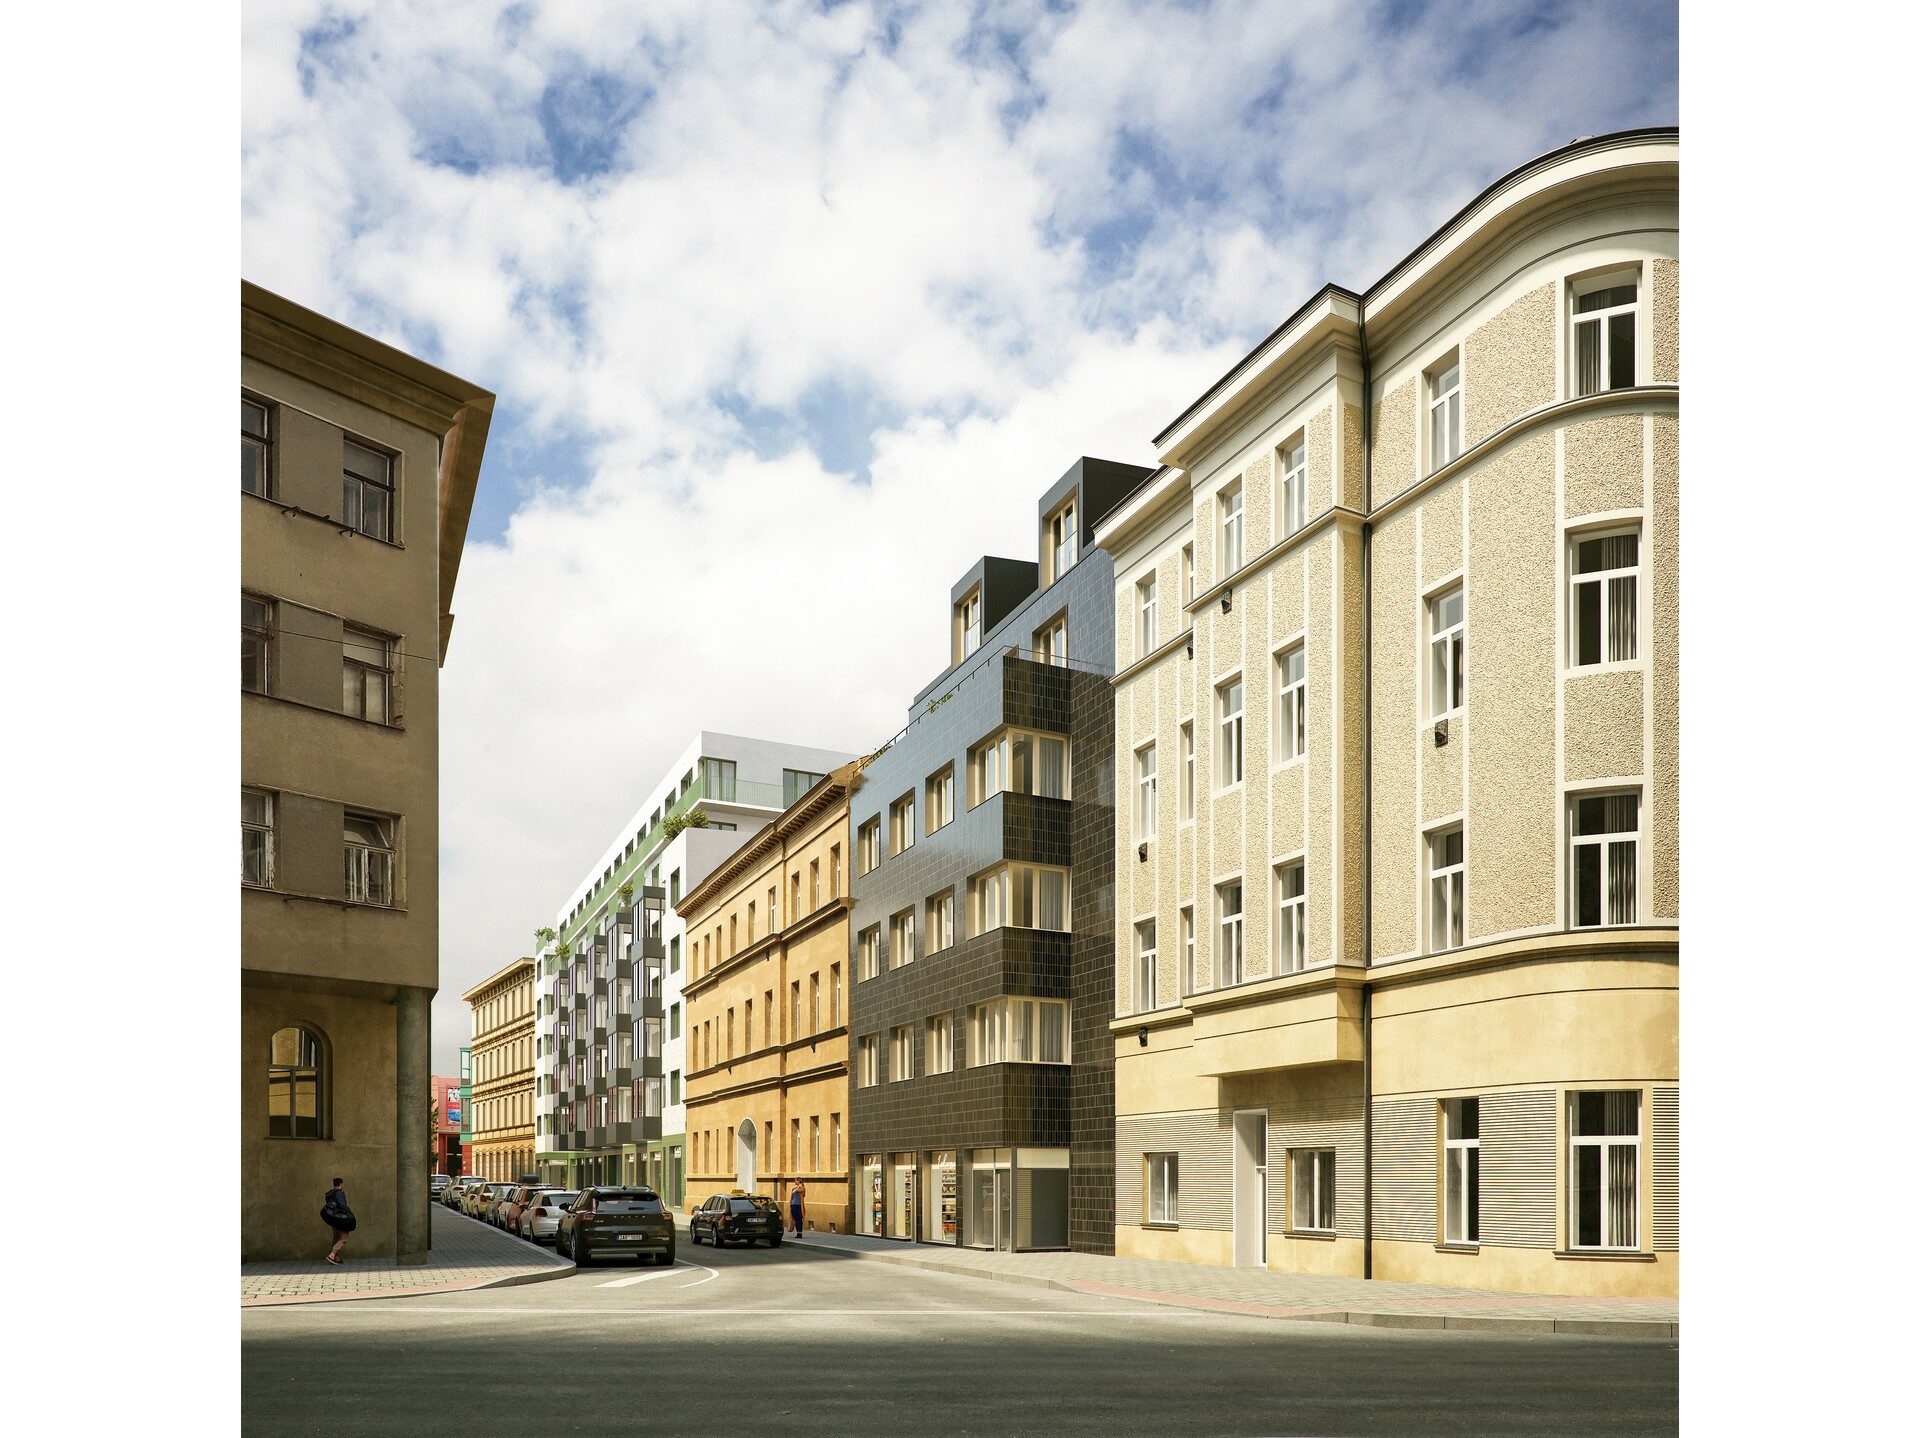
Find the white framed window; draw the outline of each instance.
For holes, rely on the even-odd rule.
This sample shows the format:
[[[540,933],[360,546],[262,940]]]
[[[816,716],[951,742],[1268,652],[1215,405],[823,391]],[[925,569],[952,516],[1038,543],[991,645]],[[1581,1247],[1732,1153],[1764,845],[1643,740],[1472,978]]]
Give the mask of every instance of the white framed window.
[[[350,716],[380,723],[388,723],[390,716],[390,683],[392,671],[392,641],[383,635],[349,626],[343,626],[343,712]]]
[[[1442,1100],[1444,1163],[1444,1242],[1467,1244],[1478,1243],[1480,1195],[1480,1141],[1478,1097]]]
[[[275,606],[272,601],[242,593],[241,687],[243,691],[262,694],[270,693],[272,671],[272,655]]]
[[[912,1079],[913,1073],[912,1024],[893,1027],[889,1034],[888,1073],[889,1081],[896,1082]]]
[[[878,1085],[878,1042],[875,1034],[859,1037],[857,1044],[857,1057],[856,1070],[858,1087],[870,1088]]]
[[[889,811],[889,821],[891,833],[891,855],[896,855],[911,847],[915,840],[915,794],[910,790],[891,804]]]
[[[1242,782],[1244,774],[1244,698],[1242,680],[1238,676],[1216,687],[1216,711],[1218,715],[1219,738],[1216,789],[1226,789]]]
[[[272,886],[274,879],[274,795],[265,791],[242,788],[242,820],[243,884],[264,887]]]
[[[877,868],[881,860],[881,819],[877,816],[859,827],[859,854],[860,872],[863,876]]]
[[[1573,927],[1593,927],[1634,924],[1637,917],[1637,855],[1639,836],[1640,796],[1637,790],[1600,793],[1583,793],[1569,797]]]
[[[1233,881],[1216,887],[1216,906],[1218,917],[1218,959],[1216,967],[1216,987],[1226,987],[1240,983],[1244,977],[1243,920],[1243,890],[1240,881]]]
[[[970,806],[976,806],[1000,792],[1009,791],[1062,799],[1069,799],[1069,746],[1066,738],[1027,730],[1005,729],[974,747],[968,755]]]
[[[951,1072],[953,1068],[953,1022],[949,1015],[934,1015],[927,1020],[926,1071],[930,1074]]]
[[[1180,726],[1182,761],[1180,803],[1180,817],[1182,821],[1191,821],[1195,815],[1196,760],[1193,722],[1189,719]]]
[[[970,1068],[1006,1062],[1060,1064],[1070,1063],[1069,1006],[1065,1001],[1008,996],[973,1006],[969,1012],[968,1055]]]
[[[1427,372],[1429,472],[1437,470],[1459,456],[1462,446],[1462,396],[1459,358],[1456,352]]]
[[[1306,520],[1306,447],[1303,439],[1279,449],[1277,469],[1279,475],[1277,508],[1281,521],[1281,537],[1292,535],[1304,527]]]
[[[1573,364],[1576,395],[1582,396],[1633,386],[1636,382],[1636,333],[1638,310],[1638,276],[1615,275],[1578,282],[1572,287]]]
[[[393,821],[389,818],[349,812],[345,816],[345,894],[350,902],[386,905],[393,904],[393,868],[394,860]]]
[[[1332,1233],[1335,1227],[1335,1152],[1331,1149],[1298,1149],[1290,1151],[1293,1185],[1292,1228],[1299,1232]]]
[[[979,591],[975,590],[961,600],[957,608],[957,623],[959,631],[959,657],[963,659],[977,651],[981,641],[981,599]]]
[[[1569,613],[1572,629],[1569,644],[1570,667],[1578,668],[1634,661],[1637,657],[1639,550],[1639,526],[1624,529],[1576,535],[1571,539],[1570,576],[1572,591]]]
[[[1461,947],[1464,933],[1464,830],[1456,826],[1431,834],[1428,839],[1429,890],[1429,952],[1440,952]]]
[[[1183,604],[1191,606],[1195,593],[1195,576],[1194,547],[1190,542],[1182,549]],[[1191,617],[1189,616],[1185,627],[1191,628]]]
[[[916,957],[916,924],[914,911],[910,908],[893,916],[889,922],[890,968],[898,968],[914,962]]]
[[[1076,506],[1070,500],[1048,520],[1048,534],[1052,563],[1050,579],[1056,580],[1078,560],[1078,531],[1076,519]]]
[[[1068,869],[1021,863],[1002,864],[980,874],[970,882],[972,933],[977,935],[1002,926],[1068,932],[1070,925]]]
[[[1063,667],[1068,664],[1068,640],[1067,615],[1063,612],[1049,623],[1035,632],[1033,648],[1037,662]]]
[[[926,832],[931,834],[952,821],[953,807],[954,772],[952,766],[948,765],[938,773],[929,777],[927,781],[927,799]],[[815,886],[817,902],[817,860],[815,866]]]
[[[1576,1092],[1569,1095],[1569,1247],[1577,1249],[1637,1250],[1639,1242],[1639,1092],[1634,1090]]]
[[[1182,999],[1195,992],[1195,967],[1196,933],[1194,911],[1191,905],[1180,908],[1181,945],[1180,970],[1180,991]]]
[[[1150,574],[1136,584],[1137,641],[1136,658],[1150,654],[1157,646],[1157,575]]]
[[[1465,706],[1465,626],[1463,585],[1454,585],[1428,601],[1430,663],[1428,684],[1429,718],[1448,717]]]
[[[1136,751],[1135,758],[1136,783],[1135,834],[1137,839],[1144,842],[1153,840],[1157,833],[1157,745],[1149,744]]]
[[[1302,757],[1306,751],[1307,734],[1305,646],[1294,645],[1275,657],[1275,728],[1274,749],[1278,762],[1284,764]]]
[[[1275,942],[1274,971],[1281,975],[1300,972],[1307,964],[1305,866],[1303,859],[1274,866],[1274,901],[1277,918],[1274,928]]]
[[[954,896],[950,890],[938,895],[929,897],[926,904],[928,917],[927,938],[927,953],[932,954],[949,948],[955,941],[953,916]]]
[[[1153,1225],[1178,1226],[1178,1153],[1173,1153],[1144,1154],[1146,1186],[1146,1222]]]
[[[861,932],[857,941],[857,980],[862,981],[875,977],[879,972],[880,930],[877,924]]]
[[[1146,1013],[1157,1008],[1157,921],[1152,918],[1135,923],[1135,956],[1133,998],[1133,1012]]]
[[[1237,481],[1220,491],[1220,564],[1215,580],[1223,580],[1239,570],[1244,562],[1244,496],[1242,484]]]

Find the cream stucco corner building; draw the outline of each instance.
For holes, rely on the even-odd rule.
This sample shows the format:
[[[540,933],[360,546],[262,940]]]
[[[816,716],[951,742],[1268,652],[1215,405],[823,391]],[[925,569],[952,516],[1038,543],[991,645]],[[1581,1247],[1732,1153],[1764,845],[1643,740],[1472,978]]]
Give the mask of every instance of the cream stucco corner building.
[[[1663,129],[1582,140],[1503,177],[1364,293],[1325,287],[1156,438],[1161,467],[1098,529],[1116,567],[1116,1090],[1117,1252],[1128,1255],[1567,1294],[1676,1295],[1678,1283],[1678,133]]]

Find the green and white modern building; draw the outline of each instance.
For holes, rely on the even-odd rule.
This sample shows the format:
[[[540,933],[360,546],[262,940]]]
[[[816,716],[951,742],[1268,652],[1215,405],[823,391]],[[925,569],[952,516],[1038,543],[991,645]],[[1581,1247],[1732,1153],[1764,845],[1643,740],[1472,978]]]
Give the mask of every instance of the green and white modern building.
[[[849,754],[701,730],[563,907],[539,951],[536,978],[536,1156],[543,1178],[570,1186],[599,1182],[649,1182],[674,1206],[684,1198],[684,926],[673,911],[677,900],[828,772],[849,761]]]

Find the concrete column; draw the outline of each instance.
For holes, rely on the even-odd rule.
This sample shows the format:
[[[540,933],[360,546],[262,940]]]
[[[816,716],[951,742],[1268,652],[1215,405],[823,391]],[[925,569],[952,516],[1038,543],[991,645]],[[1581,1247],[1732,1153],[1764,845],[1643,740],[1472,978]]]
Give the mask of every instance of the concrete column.
[[[430,1044],[429,1011],[431,990],[404,986],[396,992],[396,1059],[395,1242],[397,1264],[425,1264],[430,1240],[429,1189],[428,1178],[432,1155],[432,1136],[429,1126],[430,1094]]]

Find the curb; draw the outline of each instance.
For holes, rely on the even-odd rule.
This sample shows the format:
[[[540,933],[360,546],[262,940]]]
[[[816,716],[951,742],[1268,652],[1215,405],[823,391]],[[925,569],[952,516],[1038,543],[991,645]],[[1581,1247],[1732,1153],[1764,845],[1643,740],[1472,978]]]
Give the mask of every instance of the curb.
[[[1225,1312],[1284,1321],[1327,1323],[1394,1329],[1601,1337],[1679,1339],[1679,1323],[1638,1319],[1566,1319],[1310,1308],[1286,1308],[1233,1301],[1197,1298],[1132,1289],[1121,1290],[1107,1285],[1082,1286],[1084,1282],[1002,1272],[991,1268],[919,1259],[907,1254],[878,1253],[824,1246],[811,1249],[814,1253],[897,1265],[914,1269],[1090,1296],[1113,1296],[1191,1311]],[[804,1240],[790,1246],[805,1252],[811,1247]]]
[[[425,1296],[513,1287],[558,1279],[577,1271],[573,1265],[569,1263],[549,1270],[511,1275],[495,1279],[401,1289],[389,1289],[358,1292],[241,1298],[242,1309],[353,1301],[367,1301]]]

